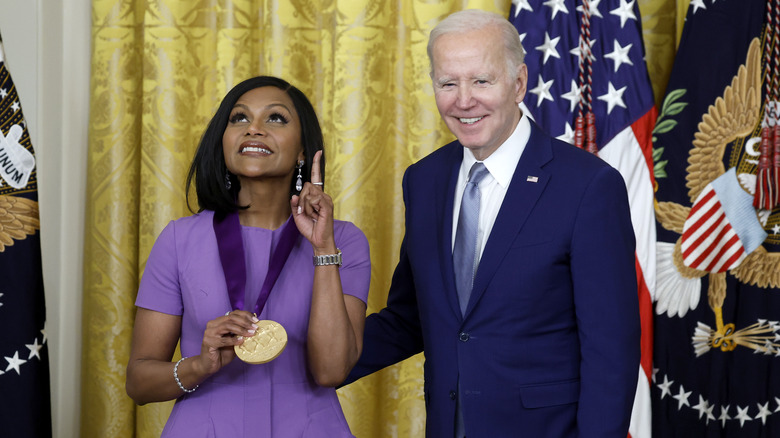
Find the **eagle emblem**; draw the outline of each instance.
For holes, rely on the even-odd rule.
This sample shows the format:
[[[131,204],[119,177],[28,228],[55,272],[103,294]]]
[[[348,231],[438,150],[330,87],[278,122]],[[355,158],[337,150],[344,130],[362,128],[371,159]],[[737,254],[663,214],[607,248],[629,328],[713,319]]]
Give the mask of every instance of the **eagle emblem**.
[[[744,199],[752,199],[755,188],[758,162],[756,148],[762,127],[768,121],[762,107],[762,73],[760,41],[757,37],[752,41],[744,64],[740,66],[731,83],[709,108],[698,125],[688,159],[686,185],[692,208],[672,202],[657,202],[655,208],[658,221],[663,228],[681,235],[675,244],[658,242],[658,268],[656,313],[682,317],[699,303],[702,277],[709,276],[707,301],[715,316],[715,329],[699,321],[692,338],[692,343],[698,357],[715,348],[730,352],[738,346],[754,349],[756,353],[780,354],[780,325],[777,321],[759,320],[750,326],[739,329],[723,320],[722,307],[727,294],[726,277],[728,272],[741,282],[765,288],[780,288],[780,254],[768,252],[762,243],[780,243],[780,212],[757,210],[745,204]],[[774,229],[774,233],[765,233],[764,228]],[[726,170],[725,161],[731,166]]]

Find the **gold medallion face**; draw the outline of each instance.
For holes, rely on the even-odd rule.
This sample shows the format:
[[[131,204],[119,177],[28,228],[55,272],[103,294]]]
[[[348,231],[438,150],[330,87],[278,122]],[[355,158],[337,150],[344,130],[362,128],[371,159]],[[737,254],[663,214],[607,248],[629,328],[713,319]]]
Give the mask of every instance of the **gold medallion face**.
[[[243,361],[252,364],[260,364],[270,362],[282,353],[287,343],[287,334],[282,325],[274,321],[268,320],[262,320],[256,323],[258,327],[254,335],[244,340],[243,344],[234,347],[237,356]]]

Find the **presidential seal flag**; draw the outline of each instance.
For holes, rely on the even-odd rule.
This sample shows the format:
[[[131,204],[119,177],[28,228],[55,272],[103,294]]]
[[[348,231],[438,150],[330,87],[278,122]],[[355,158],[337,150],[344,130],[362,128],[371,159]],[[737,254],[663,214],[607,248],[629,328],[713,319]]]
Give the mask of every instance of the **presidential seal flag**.
[[[46,316],[42,275],[35,158],[16,89],[9,73],[0,37],[0,275],[2,282],[0,289],[0,435],[11,437],[51,437],[51,420],[49,364],[45,326]]]
[[[773,149],[780,144],[777,104],[780,92],[780,0],[720,0],[715,2],[691,1],[673,68],[655,130],[656,163],[665,173],[657,178],[658,264],[655,316],[653,407],[653,434],[659,437],[780,437],[780,210],[771,195],[777,191]]]
[[[509,18],[517,27],[525,50],[528,69],[528,91],[522,108],[549,134],[593,152],[621,172],[628,190],[633,224],[637,241],[636,259],[642,333],[642,360],[638,370],[639,378],[629,432],[632,438],[649,438],[651,432],[652,312],[656,267],[655,251],[656,229],[653,205],[653,150],[651,135],[657,113],[645,62],[639,10],[634,0],[513,0]]]

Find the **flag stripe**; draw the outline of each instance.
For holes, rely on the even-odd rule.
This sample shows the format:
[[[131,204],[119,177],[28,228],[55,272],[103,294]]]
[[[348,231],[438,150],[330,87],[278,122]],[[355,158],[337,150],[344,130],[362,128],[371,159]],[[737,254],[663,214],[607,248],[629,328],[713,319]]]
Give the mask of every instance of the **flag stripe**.
[[[684,230],[683,234],[681,247],[684,258],[688,258],[691,253],[698,250],[702,246],[711,243],[713,234],[724,227],[727,223],[724,210],[721,208],[719,203],[714,205],[702,215],[692,224],[688,230]],[[697,218],[691,218],[692,221]]]
[[[706,236],[707,246],[701,249],[699,256],[690,264],[697,267],[705,268],[701,270],[708,270],[712,267],[713,263],[717,261],[717,256],[722,253],[724,247],[728,248],[736,235],[724,216],[722,220],[719,222],[720,226],[717,232]]]
[[[715,196],[715,191],[711,186],[707,186],[704,191],[699,197],[693,205],[689,214],[689,217],[696,217],[702,209],[704,205],[711,205],[711,201]]]
[[[705,197],[695,203],[691,210],[689,216],[684,225],[683,232],[683,250],[687,249],[691,242],[696,241],[707,225],[718,218],[712,218],[719,210],[720,206],[717,200],[714,196],[715,194],[714,190],[710,190]]]
[[[741,258],[744,253],[744,249],[740,242],[739,236],[732,230],[731,237],[725,242],[717,255],[705,270],[711,272],[723,272],[731,268],[734,262]],[[724,265],[726,269],[721,269]]]
[[[682,245],[683,253],[683,257],[689,264],[693,263],[698,264],[702,263],[701,255],[709,252],[709,250],[716,238],[722,238],[725,232],[731,229],[726,218],[725,213],[722,209],[711,209],[712,216],[692,233],[690,238],[686,239],[684,234]]]

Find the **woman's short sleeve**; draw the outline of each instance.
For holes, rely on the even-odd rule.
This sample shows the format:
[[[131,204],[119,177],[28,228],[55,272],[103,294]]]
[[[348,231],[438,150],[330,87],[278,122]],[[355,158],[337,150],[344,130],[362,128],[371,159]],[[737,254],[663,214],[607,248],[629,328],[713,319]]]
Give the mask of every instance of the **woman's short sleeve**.
[[[350,222],[337,221],[334,223],[336,244],[342,252],[342,265],[340,269],[340,274],[343,293],[354,296],[367,304],[371,273],[370,251],[367,239],[361,230]]]
[[[163,230],[155,242],[146,263],[145,269],[140,284],[135,306],[174,315],[182,315],[183,310],[176,243],[175,222],[171,221]]]

